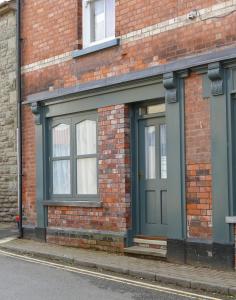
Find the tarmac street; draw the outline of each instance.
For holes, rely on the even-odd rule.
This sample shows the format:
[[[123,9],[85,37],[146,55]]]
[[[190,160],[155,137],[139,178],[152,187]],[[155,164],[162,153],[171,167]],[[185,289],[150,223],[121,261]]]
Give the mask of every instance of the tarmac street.
[[[158,299],[173,300],[196,299],[221,300],[222,296],[212,295],[201,295],[197,293],[172,287],[161,286],[155,283],[144,281],[128,277],[118,277],[118,276],[91,270],[79,268],[62,264],[15,254],[0,250],[0,299],[15,300],[39,300],[51,300],[55,299],[60,300],[64,299],[69,300],[73,299],[84,300],[127,300]]]

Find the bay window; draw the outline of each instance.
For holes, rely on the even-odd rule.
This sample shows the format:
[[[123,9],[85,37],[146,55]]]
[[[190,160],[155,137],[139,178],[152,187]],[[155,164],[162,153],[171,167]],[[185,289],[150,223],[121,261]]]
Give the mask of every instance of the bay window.
[[[50,120],[49,131],[50,131],[49,138],[49,154],[50,183],[49,190],[50,198],[54,200],[64,199],[77,200],[84,201],[84,200],[96,198],[98,193],[97,178],[97,125],[96,114],[92,113],[80,113],[82,114],[61,118],[54,118]]]

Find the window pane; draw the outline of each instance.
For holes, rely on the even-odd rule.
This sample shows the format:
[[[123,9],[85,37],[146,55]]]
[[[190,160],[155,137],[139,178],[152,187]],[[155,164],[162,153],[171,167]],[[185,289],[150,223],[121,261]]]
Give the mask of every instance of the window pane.
[[[160,147],[161,171],[161,177],[162,179],[166,179],[167,177],[167,157],[166,140],[166,124],[162,124],[161,126],[160,124]]]
[[[147,114],[149,114],[160,113],[165,112],[166,109],[165,104],[156,104],[158,105],[153,105],[147,106]]]
[[[70,156],[70,126],[65,124],[61,124],[53,128],[53,134],[52,132],[53,138],[53,157],[57,157]]]
[[[96,121],[86,120],[76,125],[77,143],[77,155],[96,154]]]
[[[95,41],[97,41],[101,40],[105,38],[105,0],[96,0],[94,3],[94,14],[95,36]]]
[[[97,194],[97,159],[95,158],[88,158],[84,159],[78,159],[77,162],[77,193],[80,194]]]
[[[70,161],[68,160],[60,160],[58,161],[53,161],[53,194],[71,194],[70,174]]]
[[[106,37],[111,37],[115,36],[115,0],[106,0]]]
[[[156,169],[155,142],[155,126],[148,126],[150,127],[145,127],[145,163],[146,175],[146,179],[155,179],[156,177]]]

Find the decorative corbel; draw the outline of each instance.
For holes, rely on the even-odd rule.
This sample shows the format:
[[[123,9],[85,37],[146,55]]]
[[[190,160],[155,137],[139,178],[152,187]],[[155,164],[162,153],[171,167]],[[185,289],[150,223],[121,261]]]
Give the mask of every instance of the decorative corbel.
[[[32,103],[31,106],[31,110],[32,112],[35,116],[35,123],[36,125],[40,125],[41,123],[41,108],[38,102],[34,102],[36,103]]]
[[[170,72],[163,75],[163,84],[165,88],[166,92],[165,95],[167,103],[175,103],[178,101],[177,96],[177,88],[176,75],[174,72]]]
[[[207,65],[209,66],[208,67],[208,77],[211,81],[211,92],[213,96],[223,95],[224,93],[224,88],[223,75],[223,71],[220,63],[218,62]]]

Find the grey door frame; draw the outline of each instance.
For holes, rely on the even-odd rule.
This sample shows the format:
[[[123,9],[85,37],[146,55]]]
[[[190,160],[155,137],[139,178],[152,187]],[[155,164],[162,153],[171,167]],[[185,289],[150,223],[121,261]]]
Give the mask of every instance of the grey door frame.
[[[161,117],[166,117],[166,113],[161,113],[146,115],[140,115],[138,110],[148,106],[148,105],[161,103],[165,103],[164,97],[156,100],[151,100],[140,103],[134,105],[133,114],[133,123],[132,146],[132,158],[133,166],[132,170],[134,183],[132,193],[133,193],[132,202],[133,209],[132,210],[132,215],[133,225],[132,236],[139,235],[141,231],[140,212],[140,203],[139,188],[140,190],[139,183],[139,177],[138,173],[139,167],[139,146],[138,148],[139,142],[139,120]]]

